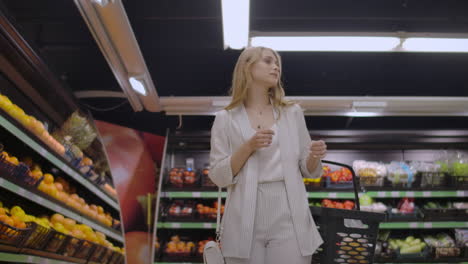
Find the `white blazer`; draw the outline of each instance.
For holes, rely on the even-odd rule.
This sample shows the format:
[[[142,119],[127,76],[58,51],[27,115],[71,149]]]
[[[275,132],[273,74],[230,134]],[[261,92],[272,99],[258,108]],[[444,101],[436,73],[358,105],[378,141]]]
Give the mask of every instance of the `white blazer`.
[[[241,105],[228,111],[224,110],[217,112],[211,132],[210,171],[209,177],[219,187],[227,187],[227,197],[224,216],[221,224],[222,234],[221,238],[223,257],[249,258],[253,239],[254,220],[256,209],[257,189],[259,170],[268,169],[263,167],[258,161],[258,155],[253,153],[238,174],[233,178],[230,161],[233,150],[237,150],[248,139],[250,124],[245,107]],[[311,139],[307,129],[303,112],[300,106],[297,104],[279,109],[278,131],[280,152],[285,184],[295,232],[302,256],[312,255],[323,242],[313,220],[309,207],[306,189],[301,177],[314,178],[321,177],[322,167],[321,161],[315,171],[310,174],[306,166],[306,160],[308,156]]]

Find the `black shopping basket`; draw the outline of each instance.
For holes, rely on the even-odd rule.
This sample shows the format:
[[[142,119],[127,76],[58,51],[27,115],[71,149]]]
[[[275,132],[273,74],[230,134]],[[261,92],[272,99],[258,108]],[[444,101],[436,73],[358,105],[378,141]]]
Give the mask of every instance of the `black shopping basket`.
[[[326,163],[340,166],[348,168],[352,173],[355,198],[355,210],[350,210],[319,207],[311,207],[311,211],[324,242],[319,251],[314,257],[313,263],[327,264],[336,263],[345,263],[368,264],[373,263],[374,253],[380,222],[385,221],[386,215],[382,213],[360,211],[360,207],[358,193],[358,187],[355,173],[351,167],[347,165],[335,162],[323,160],[322,163]]]

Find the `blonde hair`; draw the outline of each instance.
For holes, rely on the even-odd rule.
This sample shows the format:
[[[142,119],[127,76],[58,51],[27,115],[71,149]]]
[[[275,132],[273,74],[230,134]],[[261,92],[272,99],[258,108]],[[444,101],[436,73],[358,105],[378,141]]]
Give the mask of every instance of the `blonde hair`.
[[[263,51],[268,50],[272,52],[278,61],[280,76],[281,77],[282,70],[281,65],[281,59],[278,53],[270,48],[262,47],[249,47],[242,52],[239,57],[234,70],[230,92],[232,99],[229,105],[224,109],[231,110],[244,102],[248,95],[247,90],[248,87],[253,81],[251,70],[253,64],[262,58]],[[285,95],[284,89],[280,78],[278,78],[278,83],[273,87],[269,89],[269,96],[275,108],[287,106],[294,104],[295,103],[284,99]]]

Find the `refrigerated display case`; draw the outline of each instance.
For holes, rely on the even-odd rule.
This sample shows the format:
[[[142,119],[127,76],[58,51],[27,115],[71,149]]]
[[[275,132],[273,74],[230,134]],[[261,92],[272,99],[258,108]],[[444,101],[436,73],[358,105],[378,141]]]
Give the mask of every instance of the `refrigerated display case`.
[[[328,146],[327,160],[337,161],[352,166],[355,161],[366,161],[367,169],[373,168],[379,170],[375,175],[368,171],[362,170],[360,176],[361,205],[368,205],[367,210],[376,210],[387,214],[387,220],[379,225],[381,232],[391,233],[385,239],[380,241],[374,259],[375,263],[418,263],[422,262],[440,263],[440,258],[434,260],[441,248],[427,246],[419,252],[420,259],[399,249],[394,251],[389,255],[382,251],[382,243],[388,244],[389,239],[393,241],[407,233],[419,238],[422,242],[424,237],[448,232],[455,242],[455,230],[468,229],[467,211],[464,206],[468,206],[468,187],[449,180],[439,181],[435,184],[429,184],[424,173],[415,169],[409,185],[407,181],[395,182],[397,171],[390,166],[392,162],[410,165],[419,162],[436,164],[446,152],[464,154],[468,153],[468,131],[428,130],[413,131],[393,130],[372,131],[368,130],[310,131],[312,139],[324,139]],[[217,188],[206,184],[205,176],[209,169],[210,134],[206,131],[191,132],[175,131],[168,132],[161,170],[157,207],[158,212],[155,223],[159,247],[154,249],[154,263],[203,263],[198,242],[214,238]],[[306,183],[310,206],[343,207],[355,200],[351,185],[347,185],[346,176],[341,177],[342,184],[337,188],[340,178],[336,178],[333,185],[327,184],[334,172],[346,175],[341,168],[330,166],[324,170],[324,175],[318,183]],[[196,248],[181,255],[177,254],[177,242],[175,250],[167,246],[176,236],[183,237],[183,241],[193,241]],[[461,263],[468,262],[468,258],[463,255],[466,250],[466,245],[457,244],[460,248],[460,254],[447,255],[443,259],[444,263]],[[184,171],[195,172],[195,181],[184,182]],[[446,179],[452,178],[451,171],[444,172],[439,169],[437,176]],[[379,182],[372,180],[368,179],[375,176]],[[409,176],[398,175],[402,179]],[[446,208],[449,203],[452,208]],[[455,203],[459,208],[453,208]]]

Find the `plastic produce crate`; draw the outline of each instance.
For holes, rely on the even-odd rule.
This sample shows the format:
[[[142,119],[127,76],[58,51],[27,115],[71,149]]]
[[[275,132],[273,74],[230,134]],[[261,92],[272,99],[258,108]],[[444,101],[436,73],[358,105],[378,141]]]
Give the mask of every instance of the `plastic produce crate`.
[[[30,225],[23,229],[17,228],[4,223],[0,221],[0,251],[18,252],[22,243],[27,239],[33,229]]]
[[[52,230],[37,224],[38,223],[32,222],[27,222],[26,224],[28,228],[31,228],[31,231],[29,233],[27,239],[26,237],[23,246],[25,248],[37,249],[39,250],[43,249],[48,241],[51,234]]]

